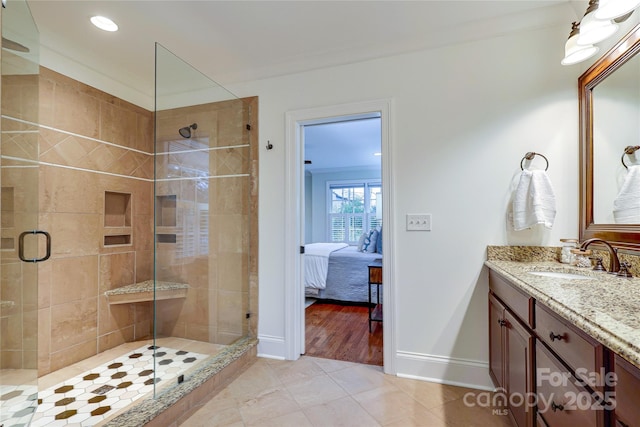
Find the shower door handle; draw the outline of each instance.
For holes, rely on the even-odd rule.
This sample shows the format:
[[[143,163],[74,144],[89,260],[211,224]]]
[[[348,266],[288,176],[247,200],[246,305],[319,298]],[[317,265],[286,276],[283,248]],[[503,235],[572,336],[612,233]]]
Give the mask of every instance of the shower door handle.
[[[33,263],[45,261],[50,257],[51,253],[51,237],[49,233],[45,231],[40,230],[24,231],[19,236],[19,248],[18,255],[21,261],[26,262],[33,262]],[[40,258],[27,259],[24,255],[24,237],[31,234],[34,235],[43,234],[46,238],[46,252],[44,257]]]

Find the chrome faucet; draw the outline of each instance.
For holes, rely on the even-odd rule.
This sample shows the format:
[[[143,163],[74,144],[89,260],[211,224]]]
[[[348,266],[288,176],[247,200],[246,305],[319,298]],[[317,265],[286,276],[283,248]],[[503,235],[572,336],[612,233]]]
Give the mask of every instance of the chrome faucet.
[[[605,240],[597,238],[592,238],[587,240],[586,240],[580,245],[579,252],[584,253],[589,246],[593,243],[600,243],[607,247],[609,254],[610,263],[609,264],[609,273],[618,273],[620,270],[620,262],[617,253],[617,249],[613,248],[613,246]]]

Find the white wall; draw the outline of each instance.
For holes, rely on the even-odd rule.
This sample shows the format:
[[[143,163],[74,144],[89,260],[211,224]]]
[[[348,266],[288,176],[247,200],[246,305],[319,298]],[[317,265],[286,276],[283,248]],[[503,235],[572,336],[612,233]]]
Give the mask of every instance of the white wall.
[[[468,368],[487,372],[487,272],[484,266],[487,245],[527,244],[559,245],[559,238],[578,236],[578,132],[577,79],[583,68],[560,66],[569,23],[561,28],[544,29],[437,49],[229,86],[239,96],[259,95],[261,140],[273,142],[274,150],[260,152],[260,200],[259,321],[260,353],[278,357],[284,335],[284,220],[284,193],[286,168],[284,154],[285,111],[378,99],[392,98],[392,164],[395,224],[388,224],[395,237],[395,275],[392,282],[397,300],[396,367],[400,374],[488,387],[488,377],[459,377]],[[543,153],[550,161],[549,173],[558,200],[555,226],[549,232],[508,232],[505,218],[513,179],[520,170],[520,160],[528,150]],[[406,213],[432,213],[433,232],[405,232]]]

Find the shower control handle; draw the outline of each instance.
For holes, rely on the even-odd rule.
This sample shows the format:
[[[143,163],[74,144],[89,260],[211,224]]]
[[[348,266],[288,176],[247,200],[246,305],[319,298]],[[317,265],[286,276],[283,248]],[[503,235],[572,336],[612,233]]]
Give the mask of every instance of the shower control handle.
[[[51,252],[51,237],[49,233],[45,231],[39,230],[32,230],[23,232],[19,236],[19,246],[18,255],[21,261],[26,262],[33,262],[33,263],[45,261],[50,258]],[[24,253],[24,238],[28,235],[37,235],[42,233],[46,238],[46,252],[44,257],[40,258],[35,258],[31,259],[25,258]]]

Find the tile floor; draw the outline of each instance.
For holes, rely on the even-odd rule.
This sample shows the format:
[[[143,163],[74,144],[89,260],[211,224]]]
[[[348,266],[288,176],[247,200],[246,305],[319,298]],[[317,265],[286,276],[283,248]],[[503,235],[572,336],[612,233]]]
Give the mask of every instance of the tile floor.
[[[382,367],[303,356],[297,362],[279,361],[261,358],[183,423],[180,427],[253,426],[303,427],[308,426],[344,426],[365,427],[384,426],[467,427],[510,426],[508,416],[492,414],[492,409],[477,405],[473,407],[465,404],[464,394],[475,393],[466,402],[476,402],[475,397],[483,391],[400,378],[383,374]]]
[[[154,352],[156,364],[155,369],[160,380],[157,384],[157,391],[176,380],[177,376],[183,374],[187,375],[201,362],[221,350],[224,346],[177,338],[159,338],[154,349],[152,340],[127,343],[42,377],[38,381],[38,385],[12,386],[5,383],[0,388],[1,411],[0,418],[3,426],[61,427],[66,426],[96,426],[120,413],[137,400],[153,392]],[[38,403],[37,408],[34,401],[37,397]]]

